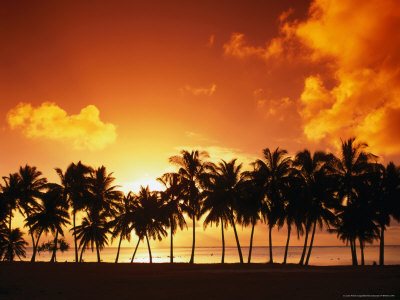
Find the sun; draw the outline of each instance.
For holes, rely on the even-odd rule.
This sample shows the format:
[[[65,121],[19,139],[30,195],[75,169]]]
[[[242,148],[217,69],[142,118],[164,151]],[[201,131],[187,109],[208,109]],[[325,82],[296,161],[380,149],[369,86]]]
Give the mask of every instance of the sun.
[[[130,192],[131,191],[135,193],[138,193],[140,189],[140,185],[144,187],[149,186],[150,191],[160,191],[165,190],[165,187],[155,179],[149,178],[145,178],[140,180],[129,182],[125,182],[121,184],[119,189],[125,193],[126,194]]]

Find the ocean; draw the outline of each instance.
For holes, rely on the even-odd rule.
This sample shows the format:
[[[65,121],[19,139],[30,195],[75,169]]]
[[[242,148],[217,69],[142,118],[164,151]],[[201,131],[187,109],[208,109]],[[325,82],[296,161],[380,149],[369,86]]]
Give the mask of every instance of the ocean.
[[[312,252],[309,263],[311,265],[321,266],[338,265],[351,265],[351,260],[350,247],[344,246],[314,246]],[[195,263],[220,263],[222,250],[220,247],[197,247],[195,250]],[[400,264],[400,245],[387,245],[385,248],[385,264],[389,265],[394,264]],[[251,262],[258,263],[265,263],[269,261],[269,250],[267,246],[253,247]],[[170,248],[155,248],[151,250],[154,263],[170,262]],[[379,246],[366,246],[364,251],[366,264],[371,266],[374,262],[379,263]],[[191,253],[191,247],[176,247],[174,250],[174,262],[184,263],[189,261]],[[287,263],[298,263],[300,259],[303,247],[301,246],[289,247]],[[225,263],[239,263],[239,258],[238,251],[236,247],[227,247],[225,250]],[[118,248],[109,247],[102,250],[100,255],[103,262],[114,262]],[[134,251],[134,247],[125,247],[120,249],[119,262],[124,263],[130,262],[132,255]],[[149,259],[147,247],[139,246],[134,262],[148,263]],[[74,262],[74,249],[70,248],[69,250],[63,253],[57,252],[57,262]],[[282,263],[285,249],[284,246],[272,246],[274,263]],[[96,251],[87,250],[83,256],[84,262],[96,262],[97,258]],[[51,254],[41,252],[36,258],[37,261],[50,261]],[[249,247],[242,247],[243,259],[246,263],[248,258]],[[32,248],[28,246],[26,258],[21,260],[29,261],[32,254]],[[360,252],[358,248],[357,256],[360,263]]]

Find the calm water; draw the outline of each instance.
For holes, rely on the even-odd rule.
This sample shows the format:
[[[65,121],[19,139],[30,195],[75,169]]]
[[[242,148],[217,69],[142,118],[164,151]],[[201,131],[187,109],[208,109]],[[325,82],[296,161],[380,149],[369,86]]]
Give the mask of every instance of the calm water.
[[[351,265],[351,259],[350,248],[345,246],[313,246],[309,264],[314,265]],[[200,247],[195,249],[195,263],[220,263],[222,250],[218,247]],[[385,264],[400,264],[400,246],[385,246]],[[269,253],[268,247],[253,247],[252,256],[252,262],[263,263],[269,261]],[[379,246],[367,246],[365,250],[365,256],[366,264],[370,265],[379,261]],[[159,248],[157,249],[152,249],[153,262],[169,262],[170,248]],[[174,249],[174,262],[188,262],[190,257],[191,251],[191,247],[180,248],[178,247]],[[303,247],[297,246],[289,247],[287,263],[298,263]],[[105,262],[114,262],[116,256],[117,248],[112,247],[101,250],[101,259]],[[238,252],[236,247],[227,247],[225,253],[225,262],[230,263],[235,263],[239,262]],[[139,247],[135,257],[134,262],[149,262],[147,247]],[[119,262],[130,262],[134,248],[127,247],[120,250]],[[57,262],[63,262],[67,261],[70,262],[74,261],[74,250],[73,248],[66,252],[57,254]],[[285,248],[282,246],[277,246],[273,248],[274,262],[282,262]],[[89,250],[85,252],[83,257],[85,262],[93,262],[97,261],[96,251]],[[50,261],[51,255],[47,253],[41,253],[37,257],[37,261]],[[244,261],[247,262],[249,247],[243,247],[242,250]],[[32,249],[27,247],[27,258],[24,260],[29,260],[32,254]],[[358,249],[358,258],[360,261],[360,254]]]

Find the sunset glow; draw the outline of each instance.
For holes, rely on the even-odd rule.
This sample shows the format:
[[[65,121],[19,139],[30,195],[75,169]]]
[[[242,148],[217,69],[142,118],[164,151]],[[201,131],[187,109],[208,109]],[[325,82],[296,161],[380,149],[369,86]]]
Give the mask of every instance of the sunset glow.
[[[79,1],[2,1],[0,5],[0,140],[0,175],[6,176],[26,164],[36,166],[49,181],[60,182],[54,168],[65,169],[70,163],[80,161],[94,167],[105,166],[125,194],[139,191],[140,186],[148,186],[152,191],[165,188],[156,179],[165,173],[178,170],[168,159],[183,149],[207,151],[212,162],[237,158],[245,170],[251,170],[250,162],[262,157],[262,149],[280,147],[292,155],[304,149],[337,152],[342,139],[354,137],[369,144],[368,150],[379,156],[379,162],[400,164],[400,2],[396,0],[366,0],[208,1]],[[201,220],[198,225],[198,246],[220,246],[220,229],[213,226],[204,230]],[[259,223],[254,231],[255,246],[267,245],[267,226]],[[335,235],[319,231],[317,245],[342,245]],[[394,222],[386,237],[386,244],[400,244],[399,224]],[[191,246],[191,231],[185,229],[176,233],[176,246]],[[274,245],[285,245],[286,229],[274,230]],[[237,227],[245,246],[249,242],[250,228]],[[234,236],[230,227],[226,233],[227,245],[235,245]],[[169,240],[152,241],[153,247],[168,247]],[[17,216],[16,226],[23,227],[22,216]],[[302,245],[302,241],[293,238],[293,245]],[[134,246],[123,240],[122,246]],[[66,232],[67,239],[71,240],[71,232]]]

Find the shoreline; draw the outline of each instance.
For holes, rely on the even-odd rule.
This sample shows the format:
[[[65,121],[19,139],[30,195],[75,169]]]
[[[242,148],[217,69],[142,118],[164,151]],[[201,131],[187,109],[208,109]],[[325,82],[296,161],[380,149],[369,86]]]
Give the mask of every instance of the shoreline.
[[[241,264],[237,263],[222,264],[154,263],[99,263],[89,262],[83,263],[61,262],[56,263],[40,262],[33,263],[25,262],[16,262],[10,263],[0,262],[0,299],[54,299],[91,298],[106,299],[112,297],[116,299],[171,299],[266,299],[338,299],[348,295],[395,295],[391,299],[400,299],[400,265],[374,266],[303,266],[292,264],[287,265],[262,263]]]

